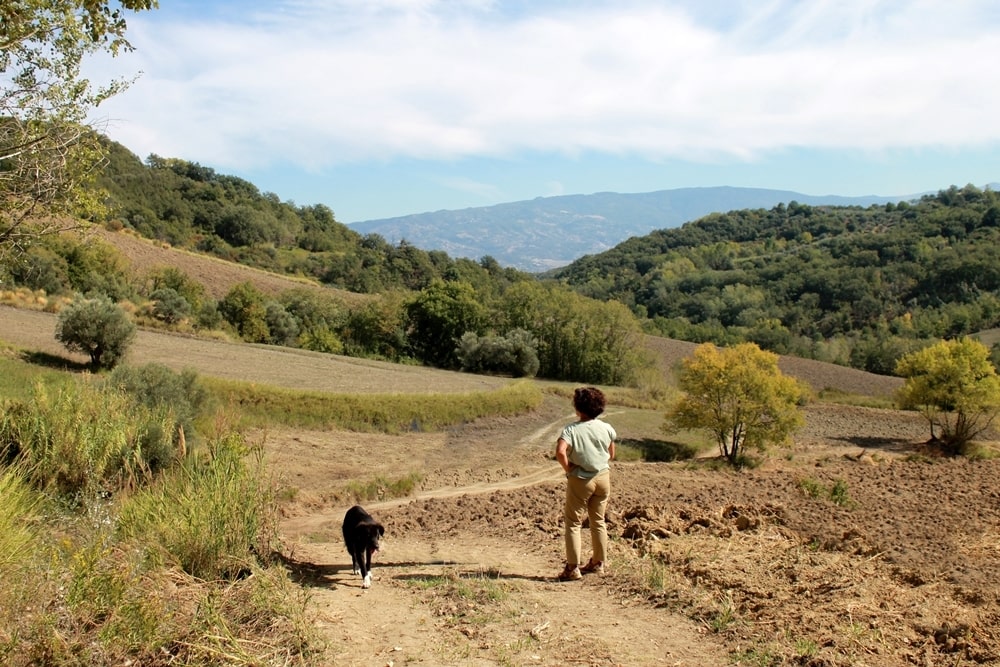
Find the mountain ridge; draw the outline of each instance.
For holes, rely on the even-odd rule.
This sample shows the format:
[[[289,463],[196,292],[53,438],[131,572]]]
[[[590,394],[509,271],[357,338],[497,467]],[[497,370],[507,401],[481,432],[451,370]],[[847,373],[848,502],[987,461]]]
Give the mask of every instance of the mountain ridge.
[[[583,256],[603,252],[633,236],[641,236],[657,229],[676,227],[709,214],[739,209],[769,208],[794,201],[812,206],[867,206],[914,199],[921,195],[880,196],[807,195],[796,191],[728,186],[702,186],[637,193],[600,192],[591,194],[559,195],[471,208],[435,211],[350,223],[348,227],[362,234],[378,234],[391,243],[404,241],[424,250],[442,250],[450,256],[477,259],[490,256],[503,265],[531,272],[543,272],[566,265]]]

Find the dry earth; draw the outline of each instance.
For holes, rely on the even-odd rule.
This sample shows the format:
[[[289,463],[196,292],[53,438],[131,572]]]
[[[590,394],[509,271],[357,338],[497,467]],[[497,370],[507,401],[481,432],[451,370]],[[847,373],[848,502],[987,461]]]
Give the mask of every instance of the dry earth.
[[[484,420],[439,433],[414,433],[401,436],[280,430],[262,434],[272,471],[283,492],[283,556],[294,578],[309,589],[316,622],[329,647],[315,664],[378,667],[405,665],[809,665],[813,666],[1000,665],[1000,460],[942,460],[923,450],[928,428],[917,415],[891,410],[818,404],[806,407],[806,424],[789,450],[776,452],[759,468],[737,472],[714,466],[710,456],[690,463],[615,463],[609,523],[613,539],[609,574],[566,584],[552,580],[561,565],[562,480],[551,453],[558,428],[572,417],[566,401],[551,396],[539,410],[520,418]],[[143,332],[131,353],[133,362],[158,361],[208,374],[329,391],[464,391],[497,386],[500,380]],[[400,478],[414,472],[422,478],[412,497],[375,499],[364,504],[388,528],[384,548],[376,557],[374,587],[363,591],[338,534],[351,482]],[[782,359],[782,369],[822,389],[886,396],[899,382],[822,364]],[[52,339],[52,315],[1,308],[0,339],[27,349],[64,354]],[[655,417],[637,410],[611,406],[607,416],[627,442],[660,437]],[[685,344],[653,340],[667,368],[691,348]]]

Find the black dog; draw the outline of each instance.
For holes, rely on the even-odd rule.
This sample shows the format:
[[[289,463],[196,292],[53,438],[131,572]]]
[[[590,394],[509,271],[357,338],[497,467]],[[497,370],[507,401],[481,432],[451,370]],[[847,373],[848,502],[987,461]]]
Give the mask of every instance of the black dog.
[[[380,545],[380,539],[384,534],[385,530],[383,526],[375,521],[361,506],[356,505],[346,512],[343,524],[343,533],[345,544],[352,558],[353,573],[361,575],[363,579],[362,588],[371,588],[371,559],[373,554],[379,551]]]

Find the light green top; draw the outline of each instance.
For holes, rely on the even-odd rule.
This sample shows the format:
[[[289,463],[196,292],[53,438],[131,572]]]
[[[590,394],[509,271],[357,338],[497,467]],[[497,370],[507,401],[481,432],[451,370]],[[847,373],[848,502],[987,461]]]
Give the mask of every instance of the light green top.
[[[572,466],[569,474],[588,480],[610,467],[610,446],[617,438],[617,433],[611,425],[599,419],[592,419],[587,421],[579,421],[566,426],[559,437],[568,443],[568,459]]]

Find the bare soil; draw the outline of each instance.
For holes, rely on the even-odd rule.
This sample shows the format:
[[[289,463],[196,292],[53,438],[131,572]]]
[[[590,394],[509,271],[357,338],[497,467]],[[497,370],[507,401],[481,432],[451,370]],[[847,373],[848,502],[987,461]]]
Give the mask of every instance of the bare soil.
[[[568,584],[554,581],[563,557],[561,514],[564,481],[551,453],[559,428],[573,417],[566,400],[551,396],[536,412],[519,418],[481,420],[442,432],[396,436],[275,429],[260,435],[282,496],[283,558],[293,576],[311,592],[311,609],[328,649],[314,664],[381,667],[403,665],[808,665],[813,666],[1000,665],[1000,460],[940,459],[925,447],[929,429],[918,414],[815,402],[805,408],[806,422],[790,449],[774,451],[762,466],[738,472],[718,465],[711,450],[695,461],[667,463],[615,462],[609,520],[612,541],[609,572]],[[334,391],[460,391],[497,386],[504,380],[361,362],[339,357],[210,342],[144,331],[132,352],[134,363],[155,360],[213,375]],[[419,474],[419,485],[408,498],[376,497],[363,505],[388,528],[382,551],[375,558],[373,588],[363,590],[340,538],[340,521],[351,503],[351,483],[396,479]],[[782,369],[821,389],[885,397],[899,381],[802,360],[782,359]],[[0,339],[31,350],[53,349],[51,315],[1,308]],[[626,440],[662,438],[648,413],[612,405],[606,417]],[[653,340],[667,369],[689,348],[688,344]]]

